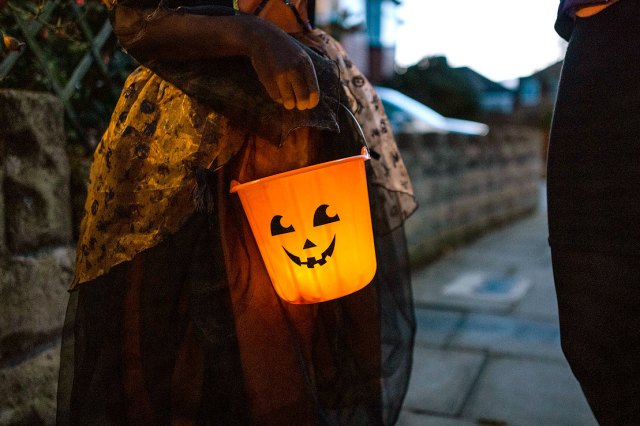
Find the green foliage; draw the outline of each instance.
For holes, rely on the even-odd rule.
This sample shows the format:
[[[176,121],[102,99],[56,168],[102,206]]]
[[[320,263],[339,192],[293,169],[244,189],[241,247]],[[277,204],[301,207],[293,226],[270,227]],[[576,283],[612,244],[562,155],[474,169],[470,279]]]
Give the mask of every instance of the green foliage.
[[[480,92],[467,78],[465,74],[459,70],[449,67],[445,57],[429,57],[408,68],[402,73],[397,73],[385,84],[421,102],[446,116],[467,119],[477,119],[480,113]]]
[[[6,88],[54,92],[50,76],[57,81],[60,86],[64,87],[83,57],[91,48],[91,41],[83,33],[79,16],[83,17],[94,38],[108,19],[108,10],[97,0],[11,0],[0,4],[0,32],[27,42],[20,57],[5,78],[0,81],[0,88]],[[100,52],[100,58],[106,66],[106,75],[94,64],[75,87],[69,101],[78,118],[79,129],[66,122],[69,143],[83,144],[88,147],[94,146],[106,127],[122,86],[126,77],[135,65],[132,59],[122,51],[115,36],[111,34]],[[18,19],[28,25],[40,24],[41,27],[33,39],[44,55],[49,74],[38,60],[33,47],[28,38],[20,27]],[[6,48],[0,47],[0,62],[10,54]],[[52,3],[56,3],[49,16],[45,16],[45,11]]]

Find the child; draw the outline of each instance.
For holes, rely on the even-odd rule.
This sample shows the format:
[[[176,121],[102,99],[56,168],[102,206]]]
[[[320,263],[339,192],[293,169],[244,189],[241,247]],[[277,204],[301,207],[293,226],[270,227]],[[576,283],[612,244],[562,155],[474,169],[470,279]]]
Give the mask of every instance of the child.
[[[309,424],[392,424],[396,420],[410,375],[414,322],[403,222],[416,207],[408,177],[375,92],[335,40],[308,23],[306,0],[179,2],[111,1],[114,29],[124,47],[143,64],[130,76],[94,157],[63,344],[58,415],[59,424]],[[230,180],[247,181],[343,156],[358,142],[349,125],[337,112],[339,102],[350,108],[364,130],[373,156],[367,167],[379,269],[371,285],[338,300],[309,305],[291,305],[276,296],[237,197],[228,193]]]

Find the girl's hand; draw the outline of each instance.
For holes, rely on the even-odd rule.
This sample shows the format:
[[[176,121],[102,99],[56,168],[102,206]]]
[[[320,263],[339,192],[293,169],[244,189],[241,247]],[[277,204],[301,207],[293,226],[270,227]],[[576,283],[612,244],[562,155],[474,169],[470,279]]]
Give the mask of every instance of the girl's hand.
[[[250,55],[250,59],[259,79],[272,99],[281,104],[288,110],[296,109],[301,110],[312,109],[318,104],[320,95],[318,84],[313,64],[307,53],[299,46],[285,33],[278,30],[261,32],[260,37],[261,42],[256,44]]]

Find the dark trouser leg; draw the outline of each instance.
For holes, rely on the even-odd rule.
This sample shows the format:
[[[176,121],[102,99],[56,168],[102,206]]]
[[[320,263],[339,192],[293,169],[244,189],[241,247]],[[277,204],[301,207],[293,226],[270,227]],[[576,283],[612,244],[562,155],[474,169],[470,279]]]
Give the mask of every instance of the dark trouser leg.
[[[603,425],[640,425],[640,256],[623,256],[563,249],[552,249],[553,266],[559,309],[562,347],[566,357],[598,421]]]

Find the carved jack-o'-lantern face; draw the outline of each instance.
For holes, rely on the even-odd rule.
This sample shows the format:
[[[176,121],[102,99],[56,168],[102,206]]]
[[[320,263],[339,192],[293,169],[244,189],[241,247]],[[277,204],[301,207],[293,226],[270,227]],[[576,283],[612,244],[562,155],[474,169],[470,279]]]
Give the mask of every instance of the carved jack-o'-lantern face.
[[[298,255],[294,254],[283,245],[282,248],[292,262],[299,266],[305,266],[308,268],[313,268],[317,265],[321,266],[327,263],[327,259],[332,256],[335,248],[336,240],[335,233],[329,243],[321,245],[325,249],[317,249],[318,245],[306,236],[303,236],[305,240],[302,247],[302,251],[308,251],[304,254]],[[329,205],[322,203],[315,211],[313,219],[313,228],[330,224],[340,220],[338,213],[332,216],[327,213]],[[285,226],[288,222],[283,222],[283,215],[275,215],[271,221],[271,236],[277,236],[296,232],[294,225],[292,224]]]

